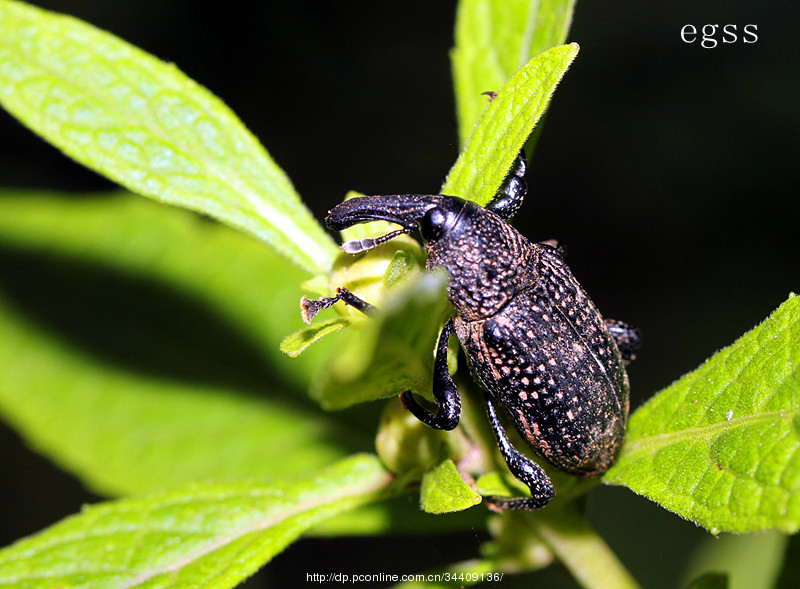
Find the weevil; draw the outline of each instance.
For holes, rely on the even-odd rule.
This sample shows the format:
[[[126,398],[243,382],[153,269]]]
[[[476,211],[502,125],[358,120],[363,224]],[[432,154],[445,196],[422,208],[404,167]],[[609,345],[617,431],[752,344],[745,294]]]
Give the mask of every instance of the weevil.
[[[428,255],[427,270],[445,268],[449,277],[447,293],[456,315],[446,322],[439,337],[434,360],[433,395],[438,405],[435,414],[419,404],[408,390],[400,395],[405,407],[427,426],[450,431],[458,425],[462,408],[459,393],[447,368],[447,347],[450,336],[455,334],[464,350],[472,376],[483,389],[485,408],[502,456],[511,473],[530,488],[531,497],[487,497],[487,501],[493,509],[541,509],[556,493],[544,469],[512,446],[497,411],[501,405],[514,428],[536,453],[560,470],[583,477],[599,476],[612,465],[623,441],[629,406],[629,382],[625,368],[640,344],[639,331],[624,323],[604,319],[565,263],[563,249],[554,241],[532,243],[508,223],[521,206],[527,191],[525,155],[521,150],[510,173],[486,208],[456,196],[412,194],[353,198],[332,208],[326,220],[328,227],[337,231],[365,221],[386,220],[401,227],[380,237],[346,242],[340,247],[345,253],[359,254],[400,235],[419,229]],[[316,313],[340,300],[370,314],[376,308],[341,287],[335,297],[302,300],[303,316],[309,323]]]

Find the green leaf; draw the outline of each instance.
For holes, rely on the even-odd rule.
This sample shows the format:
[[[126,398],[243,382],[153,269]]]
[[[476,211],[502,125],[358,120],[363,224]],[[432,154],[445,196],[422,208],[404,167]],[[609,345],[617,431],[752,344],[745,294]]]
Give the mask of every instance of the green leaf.
[[[312,345],[327,336],[338,332],[352,323],[352,320],[348,317],[335,317],[324,321],[319,321],[301,329],[285,338],[280,345],[280,350],[284,353],[294,358],[298,356]]]
[[[336,252],[333,242],[303,204],[287,177],[226,104],[170,64],[165,63],[117,38],[76,19],[48,12],[13,0],[0,0],[0,104],[19,120],[75,160],[139,194],[206,214],[263,240],[307,273],[315,274],[329,270]]]
[[[793,295],[759,326],[657,395],[631,416],[626,443],[616,464],[604,476],[607,483],[624,485],[717,534],[721,531],[744,532],[772,529],[795,533],[800,526],[800,298]]]
[[[387,402],[383,409],[379,428],[375,443],[378,455],[388,470],[397,475],[412,473],[418,478],[420,473],[427,472],[439,464],[445,455],[461,457],[470,450],[462,448],[468,444],[459,445],[461,440],[459,432],[438,430],[425,425],[405,408],[399,398],[395,397]]]
[[[483,206],[489,202],[501,185],[520,149],[536,124],[544,113],[555,88],[578,53],[578,45],[574,43],[553,48],[537,56],[520,69],[500,90],[497,96],[485,109],[467,144],[450,172],[442,190],[443,194],[455,195],[472,200]]]
[[[455,46],[451,54],[459,127],[459,135],[461,146],[466,143],[485,105],[479,98],[481,92],[498,90],[522,66],[531,58],[556,45],[564,43],[571,22],[576,0],[461,0],[458,7],[455,31]]]
[[[297,284],[303,273],[253,240],[226,227],[199,219],[195,215],[128,195],[67,198],[50,195],[0,196],[0,412],[33,446],[101,493],[122,494],[143,492],[201,479],[273,478],[309,472],[373,444],[373,427],[344,423],[323,413],[304,393],[312,368],[328,354],[325,341],[295,360],[277,351],[281,337],[301,324],[297,303],[301,294]]]
[[[220,317],[209,317],[208,321],[225,321],[253,348],[249,357],[263,361],[259,377],[266,366],[304,391],[310,382],[312,369],[327,354],[326,350],[306,352],[301,359],[291,360],[278,353],[278,345],[286,335],[302,326],[298,303],[303,292],[298,286],[306,274],[254,240],[224,226],[211,223],[183,210],[159,205],[124,192],[81,194],[23,191],[0,191],[0,241],[61,259],[66,263],[74,259],[147,281],[200,301]]]
[[[446,459],[434,468],[423,475],[420,494],[420,501],[422,509],[426,512],[434,514],[442,514],[465,510],[480,503],[483,499],[461,476],[452,460]]]
[[[0,552],[0,586],[27,589],[61,587],[89,588],[138,587],[232,587],[250,575],[310,527],[337,514],[383,497],[392,479],[373,455],[353,456],[309,478],[267,485],[214,483],[194,484],[171,491],[92,506],[32,537],[22,540]]]
[[[103,493],[120,494],[151,490],[183,482],[207,478],[223,479],[264,478],[307,472],[339,458],[352,448],[369,446],[369,437],[276,394],[275,385],[261,399],[219,386],[184,384],[167,379],[130,373],[89,358],[38,331],[34,325],[19,321],[0,301],[0,412],[34,447],[79,476],[93,488]]]
[[[339,349],[326,367],[319,371],[312,386],[312,392],[325,408],[336,409],[367,401],[390,397],[407,390],[431,397],[433,355],[438,329],[436,318],[442,317],[448,306],[445,290],[446,279],[443,275],[422,273],[389,293],[377,314],[360,324],[360,329],[350,329],[339,338]]]
[[[528,492],[527,487],[523,486],[521,483],[514,485],[515,480],[511,480],[496,471],[492,471],[480,476],[475,484],[476,489],[484,496],[491,496],[493,495],[505,497],[515,497],[523,495]]]
[[[402,496],[392,500],[369,504],[342,514],[314,528],[309,534],[317,536],[331,536],[397,534],[437,534],[468,531],[486,528],[490,512],[484,509],[471,509],[449,514],[445,517],[426,513],[420,509],[418,503],[409,501],[408,497]]]

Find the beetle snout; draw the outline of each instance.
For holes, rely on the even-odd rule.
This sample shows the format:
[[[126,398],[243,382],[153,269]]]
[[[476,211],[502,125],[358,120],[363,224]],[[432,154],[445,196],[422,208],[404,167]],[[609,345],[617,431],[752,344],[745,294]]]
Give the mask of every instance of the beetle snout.
[[[391,195],[387,196],[370,196],[353,198],[342,203],[330,210],[325,222],[329,228],[335,230],[340,230],[359,223],[380,220],[391,222],[402,226],[409,232],[415,228],[428,210],[436,206],[441,199],[439,195]]]

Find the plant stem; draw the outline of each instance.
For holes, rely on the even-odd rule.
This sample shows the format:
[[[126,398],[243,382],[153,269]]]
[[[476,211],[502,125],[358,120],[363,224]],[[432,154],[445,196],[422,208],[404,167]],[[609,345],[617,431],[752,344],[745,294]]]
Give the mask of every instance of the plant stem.
[[[570,510],[563,509],[553,513],[542,512],[531,518],[535,531],[580,584],[585,589],[640,589],[639,585],[608,546],[582,516]]]

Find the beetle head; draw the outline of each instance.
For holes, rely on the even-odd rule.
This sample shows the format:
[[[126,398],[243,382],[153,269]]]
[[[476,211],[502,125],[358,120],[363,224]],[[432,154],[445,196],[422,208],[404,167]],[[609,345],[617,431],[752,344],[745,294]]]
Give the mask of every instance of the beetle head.
[[[325,223],[330,229],[340,230],[359,223],[381,220],[399,224],[402,228],[376,238],[367,238],[345,242],[340,248],[346,253],[355,254],[365,252],[402,234],[409,234],[419,226],[423,239],[434,242],[454,226],[467,201],[455,197],[440,195],[390,195],[360,197],[348,200],[336,206],[329,213]]]

